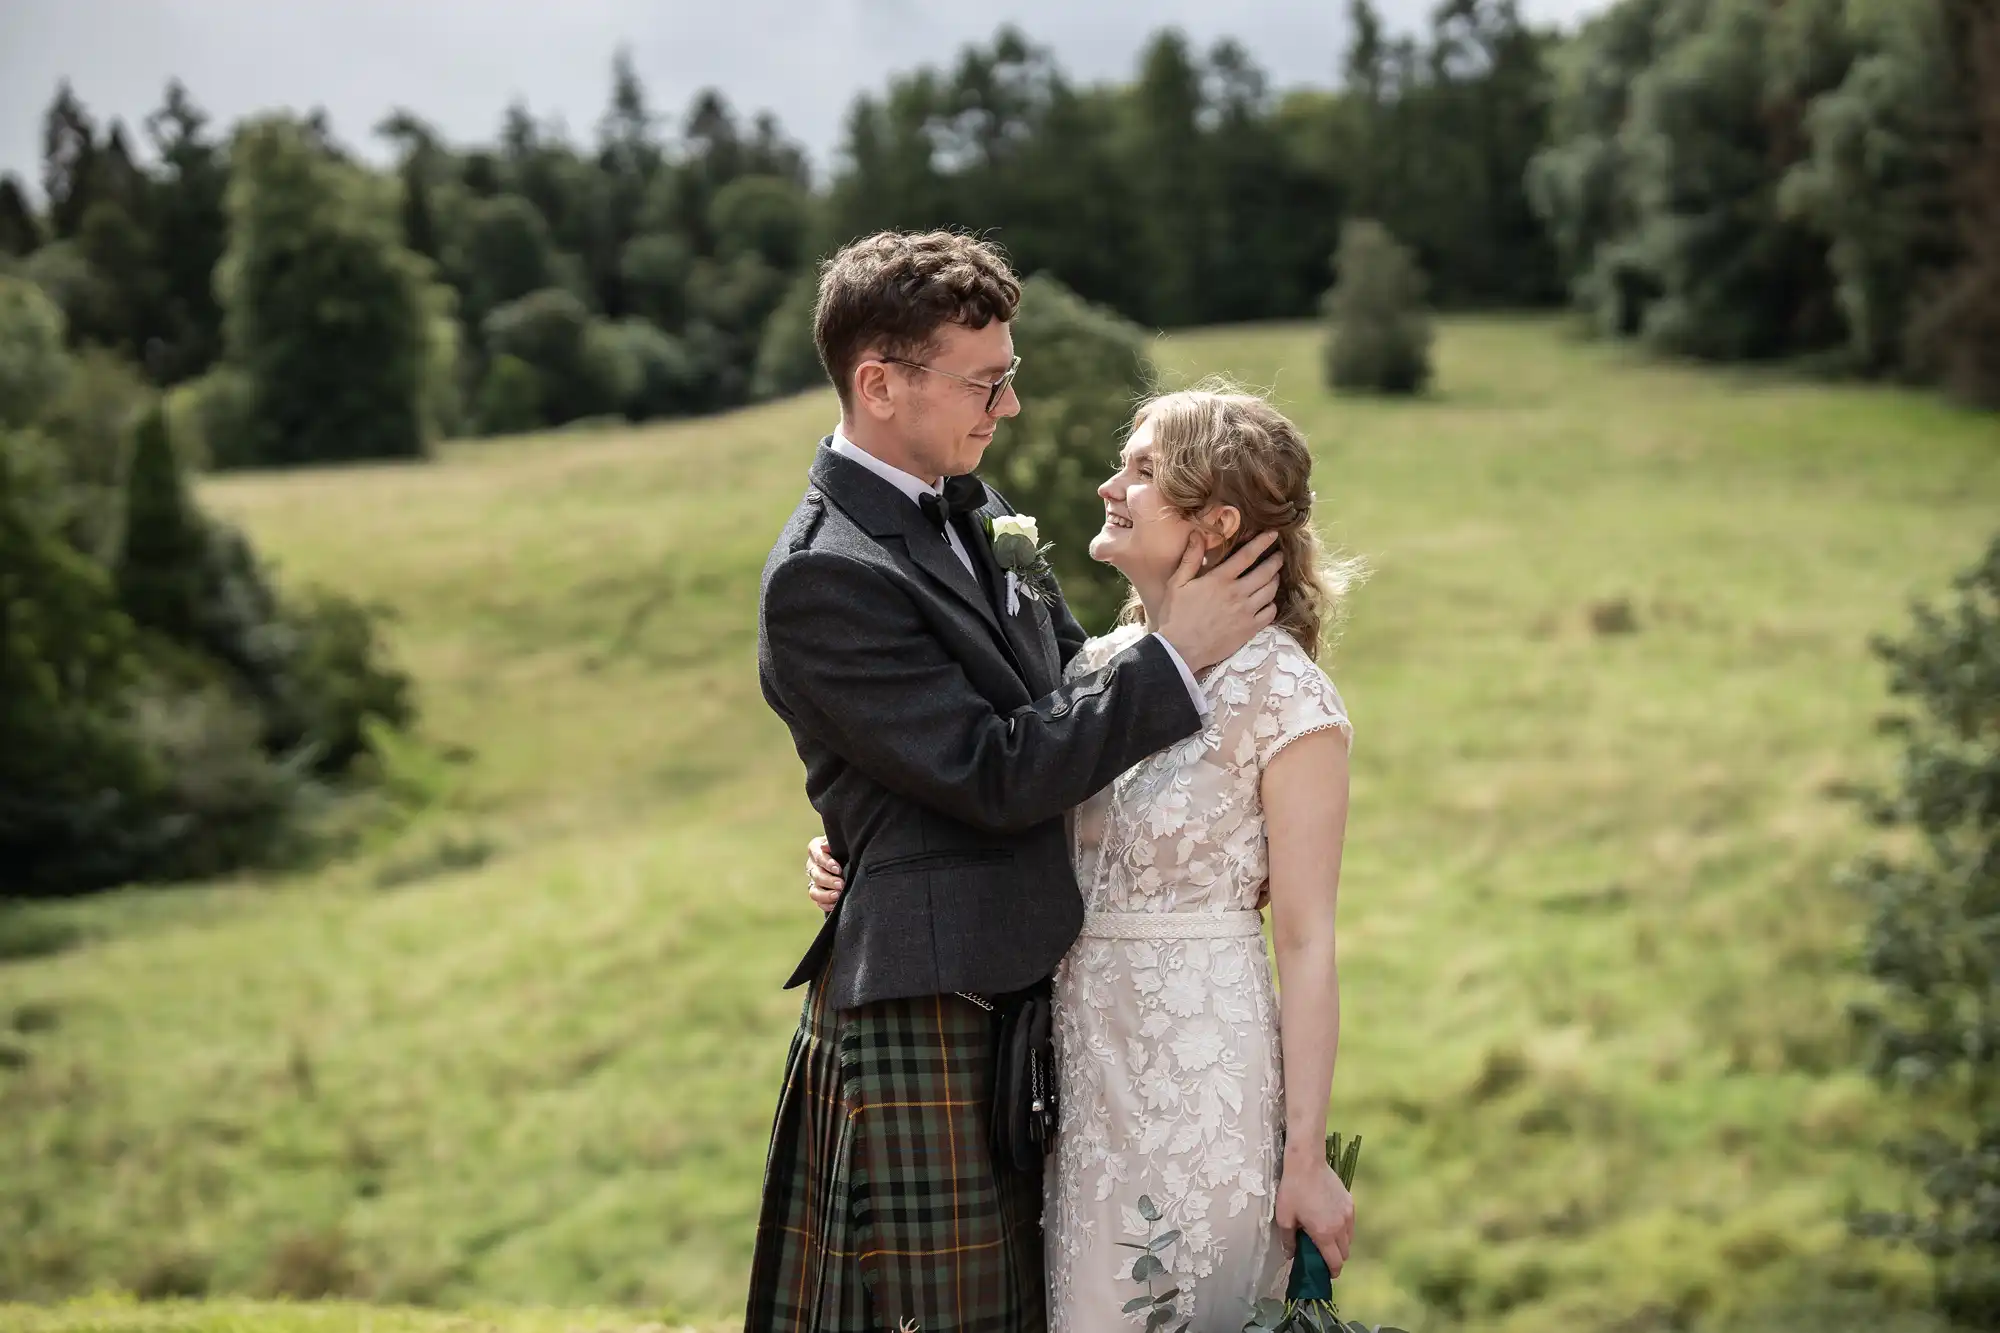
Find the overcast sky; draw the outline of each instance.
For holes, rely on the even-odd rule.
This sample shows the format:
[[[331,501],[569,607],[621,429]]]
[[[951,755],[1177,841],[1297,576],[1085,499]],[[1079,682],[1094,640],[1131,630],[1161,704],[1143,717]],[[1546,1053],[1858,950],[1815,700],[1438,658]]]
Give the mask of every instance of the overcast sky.
[[[523,97],[538,116],[558,116],[579,137],[589,136],[607,99],[612,53],[626,43],[656,107],[678,114],[700,87],[719,86],[742,113],[773,109],[823,168],[837,143],[842,114],[856,92],[880,88],[892,72],[951,60],[960,47],[1011,21],[1054,52],[1068,73],[1085,80],[1128,77],[1143,39],[1162,26],[1179,26],[1200,44],[1234,35],[1280,86],[1330,82],[1345,40],[1338,0],[995,0],[984,5],[927,0],[0,0],[0,166],[38,185],[41,117],[60,80],[67,77],[101,124],[122,116],[135,133],[171,76],[183,79],[198,104],[224,123],[261,109],[325,107],[341,140],[372,158],[383,154],[369,130],[391,106],[406,105],[458,143],[492,139],[508,101]],[[1607,0],[1522,0],[1531,18],[1569,23]],[[1393,28],[1418,26],[1433,0],[1377,0]]]

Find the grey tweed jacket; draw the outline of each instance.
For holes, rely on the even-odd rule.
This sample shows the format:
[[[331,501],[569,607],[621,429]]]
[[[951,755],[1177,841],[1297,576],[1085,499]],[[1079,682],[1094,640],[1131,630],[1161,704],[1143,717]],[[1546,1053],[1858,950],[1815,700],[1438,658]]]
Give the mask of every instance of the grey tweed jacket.
[[[764,697],[789,729],[806,770],[806,790],[848,882],[842,898],[787,983],[788,988],[825,976],[835,1006],[942,993],[996,994],[1021,989],[1048,976],[1081,929],[1083,911],[1071,864],[1066,814],[1134,763],[1198,731],[1202,720],[1169,653],[1151,636],[1087,678],[1064,684],[1061,671],[1086,638],[1064,603],[1023,600],[1016,616],[997,606],[905,494],[821,442],[804,495],[764,566],[759,619],[759,671]],[[973,524],[959,534],[997,588],[1002,578],[983,533]],[[991,490],[983,517],[1015,512]]]

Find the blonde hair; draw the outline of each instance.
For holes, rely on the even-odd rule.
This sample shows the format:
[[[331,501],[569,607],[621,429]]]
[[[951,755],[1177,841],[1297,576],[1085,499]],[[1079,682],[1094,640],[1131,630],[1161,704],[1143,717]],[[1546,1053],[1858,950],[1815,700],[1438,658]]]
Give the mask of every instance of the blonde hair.
[[[1232,505],[1241,515],[1240,527],[1216,559],[1268,530],[1278,532],[1277,550],[1282,560],[1275,624],[1290,633],[1310,656],[1319,657],[1341,615],[1345,596],[1364,573],[1359,559],[1330,557],[1312,524],[1311,453],[1298,427],[1261,397],[1211,382],[1202,386],[1157,396],[1141,403],[1132,420],[1133,431],[1150,422],[1153,426],[1154,484],[1167,504],[1194,521],[1213,506]],[[1143,622],[1144,611],[1135,592],[1125,606],[1120,623]]]

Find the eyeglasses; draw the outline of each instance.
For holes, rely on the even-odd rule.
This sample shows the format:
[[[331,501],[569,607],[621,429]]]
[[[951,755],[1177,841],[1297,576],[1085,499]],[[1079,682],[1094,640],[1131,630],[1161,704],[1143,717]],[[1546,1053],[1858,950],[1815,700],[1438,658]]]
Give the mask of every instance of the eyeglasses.
[[[981,380],[921,363],[893,357],[883,357],[878,359],[888,362],[943,375],[988,391],[984,411],[990,415],[1014,380],[1021,363],[1021,358],[1017,355],[999,380],[991,382]]]

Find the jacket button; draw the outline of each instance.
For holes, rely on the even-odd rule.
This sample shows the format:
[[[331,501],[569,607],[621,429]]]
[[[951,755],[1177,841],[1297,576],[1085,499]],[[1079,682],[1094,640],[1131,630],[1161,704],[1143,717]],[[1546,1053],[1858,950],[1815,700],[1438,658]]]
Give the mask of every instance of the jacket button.
[[[1070,704],[1068,700],[1060,700],[1052,706],[1050,714],[1051,719],[1063,717],[1070,709]]]

